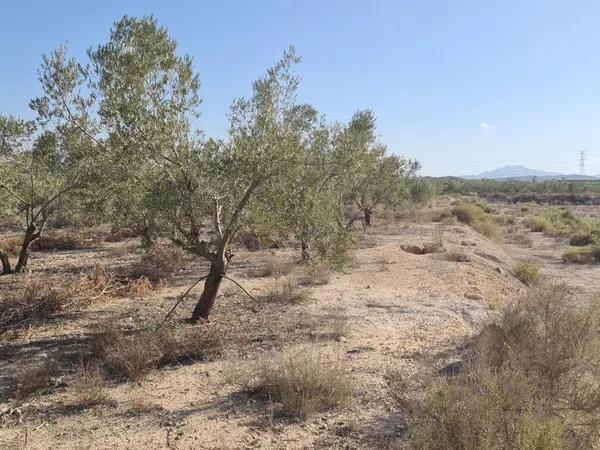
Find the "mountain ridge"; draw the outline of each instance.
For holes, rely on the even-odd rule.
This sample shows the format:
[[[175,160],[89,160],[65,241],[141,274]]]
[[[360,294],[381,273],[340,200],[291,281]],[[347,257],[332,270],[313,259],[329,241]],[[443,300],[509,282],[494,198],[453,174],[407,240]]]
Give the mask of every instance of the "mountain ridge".
[[[595,176],[591,176],[575,174],[567,174],[555,172],[549,172],[541,170],[533,169],[520,165],[507,165],[499,168],[483,172],[478,175],[472,175],[462,176],[463,179],[493,179],[500,180],[504,179],[527,180],[533,179],[552,180],[595,180],[599,178]]]

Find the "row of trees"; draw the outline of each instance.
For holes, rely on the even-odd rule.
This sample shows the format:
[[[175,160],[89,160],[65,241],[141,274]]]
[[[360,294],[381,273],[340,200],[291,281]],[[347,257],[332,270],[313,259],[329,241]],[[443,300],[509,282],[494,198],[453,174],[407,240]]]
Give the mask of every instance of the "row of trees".
[[[0,187],[3,209],[21,214],[26,226],[21,253],[14,271],[25,271],[30,244],[40,237],[48,221],[57,210],[68,208],[84,212],[102,222],[135,225],[148,246],[159,234],[210,263],[209,275],[191,319],[208,318],[233,255],[231,245],[239,234],[251,232],[264,237],[294,238],[301,244],[303,261],[322,258],[335,263],[350,241],[350,228],[359,220],[369,227],[377,204],[397,205],[409,198],[419,166],[418,162],[389,154],[377,137],[375,118],[371,111],[358,111],[347,124],[329,124],[315,108],[298,100],[299,78],[293,67],[300,61],[292,47],[286,51],[280,61],[253,83],[251,97],[236,99],[230,108],[228,136],[222,140],[208,137],[193,127],[198,116],[200,83],[190,57],[177,55],[177,44],[152,16],[140,19],[125,16],[113,26],[108,42],[88,51],[88,61],[84,64],[68,57],[64,46],[44,58],[39,77],[44,95],[30,102],[37,119],[30,122],[14,117],[0,117]],[[12,271],[7,256],[0,250],[5,274]]]

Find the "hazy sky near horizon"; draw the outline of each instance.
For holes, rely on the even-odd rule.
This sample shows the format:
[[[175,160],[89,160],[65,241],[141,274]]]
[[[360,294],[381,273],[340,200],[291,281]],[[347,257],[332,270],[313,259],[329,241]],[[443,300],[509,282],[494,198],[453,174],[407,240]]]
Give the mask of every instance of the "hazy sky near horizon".
[[[180,52],[192,55],[202,83],[202,115],[198,124],[210,135],[223,136],[227,126],[226,114],[233,99],[250,93],[251,82],[278,59],[286,46],[293,44],[303,59],[297,70],[303,78],[301,99],[314,105],[331,120],[347,121],[356,109],[372,108],[378,118],[378,133],[393,152],[419,158],[427,175],[465,175],[515,163],[553,172],[578,173],[578,150],[588,149],[586,173],[600,175],[600,1],[534,0],[475,1],[420,0],[406,1],[344,0],[164,1],[136,0],[76,1],[72,0],[36,1],[3,1],[0,33],[0,113],[33,117],[28,108],[29,99],[40,94],[37,72],[42,56],[66,41],[73,56],[83,59],[86,49],[106,41],[111,25],[124,14],[138,16],[153,14],[180,44]]]

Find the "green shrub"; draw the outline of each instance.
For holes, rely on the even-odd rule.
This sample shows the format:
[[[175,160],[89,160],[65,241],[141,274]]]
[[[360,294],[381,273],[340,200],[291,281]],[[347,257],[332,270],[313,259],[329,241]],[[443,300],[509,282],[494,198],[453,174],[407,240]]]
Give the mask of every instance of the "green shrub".
[[[600,246],[594,245],[590,246],[567,250],[562,256],[562,260],[566,263],[583,264],[593,264],[600,261]]]
[[[491,239],[498,239],[501,234],[501,229],[495,216],[485,211],[493,211],[493,208],[485,208],[482,206],[477,204],[462,202],[458,202],[451,210],[452,215],[456,217],[459,221],[468,225],[480,233]]]
[[[532,285],[538,281],[539,277],[540,268],[535,264],[530,262],[521,261],[516,264],[515,273],[516,277],[526,285]]]
[[[535,215],[533,216],[527,216],[525,219],[525,224],[534,232],[544,232],[548,230],[552,229],[552,225],[548,219],[544,217]]]

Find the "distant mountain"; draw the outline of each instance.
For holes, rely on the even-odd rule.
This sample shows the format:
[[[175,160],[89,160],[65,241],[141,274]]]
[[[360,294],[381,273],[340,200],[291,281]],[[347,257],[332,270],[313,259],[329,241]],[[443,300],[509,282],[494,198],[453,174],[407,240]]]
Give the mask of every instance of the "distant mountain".
[[[501,180],[505,179],[526,180],[536,179],[541,180],[596,180],[598,177],[573,174],[568,175],[564,174],[531,169],[520,165],[515,165],[513,166],[506,166],[493,170],[480,173],[482,174],[471,176],[464,176],[463,179],[494,179]]]

